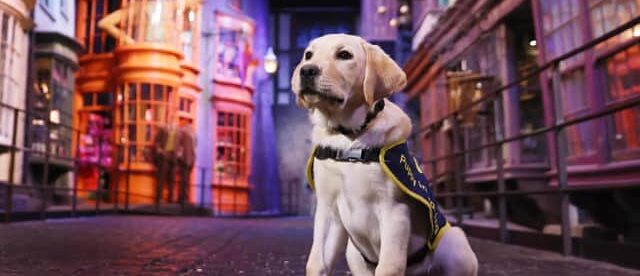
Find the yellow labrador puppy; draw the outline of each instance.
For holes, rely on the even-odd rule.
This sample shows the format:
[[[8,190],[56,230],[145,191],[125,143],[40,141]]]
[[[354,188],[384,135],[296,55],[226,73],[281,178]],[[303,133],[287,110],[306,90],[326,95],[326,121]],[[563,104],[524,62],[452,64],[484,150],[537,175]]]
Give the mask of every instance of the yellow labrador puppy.
[[[307,275],[330,275],[337,259],[345,250],[349,267],[354,275],[477,275],[477,260],[462,229],[449,226],[429,193],[428,182],[408,152],[404,142],[410,134],[412,126],[409,117],[397,106],[384,98],[406,86],[406,76],[396,63],[377,46],[368,43],[360,37],[341,34],[331,34],[312,40],[292,76],[292,89],[299,105],[309,109],[313,127],[312,140],[315,147],[307,170],[310,182],[317,195],[317,206],[315,214],[313,242],[306,267]]]

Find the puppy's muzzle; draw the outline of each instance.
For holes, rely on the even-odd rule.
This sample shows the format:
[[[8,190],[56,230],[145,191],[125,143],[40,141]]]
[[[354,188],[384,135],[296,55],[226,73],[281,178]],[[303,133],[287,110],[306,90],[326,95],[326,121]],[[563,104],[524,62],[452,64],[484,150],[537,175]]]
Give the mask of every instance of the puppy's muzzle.
[[[300,78],[301,96],[306,97],[310,97],[310,102],[316,102],[320,99],[326,100],[332,103],[340,104],[344,102],[344,99],[333,95],[327,91],[320,91],[316,86],[316,79],[320,76],[321,72],[320,68],[315,65],[308,64],[301,67],[299,72]]]
[[[313,89],[315,88],[315,84],[316,78],[320,75],[321,71],[319,67],[315,65],[304,65],[300,70],[300,82],[302,88],[305,89]]]

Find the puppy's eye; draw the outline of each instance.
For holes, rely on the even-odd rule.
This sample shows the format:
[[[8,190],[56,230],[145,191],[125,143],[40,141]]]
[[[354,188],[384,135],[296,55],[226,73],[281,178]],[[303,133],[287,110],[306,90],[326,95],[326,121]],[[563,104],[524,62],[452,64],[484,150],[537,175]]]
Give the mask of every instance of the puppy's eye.
[[[337,58],[343,60],[348,60],[353,58],[353,55],[349,52],[345,50],[341,50],[343,51],[339,51],[336,55]]]
[[[305,51],[304,58],[306,60],[308,60],[312,58],[313,54],[312,52],[308,51],[306,53]]]

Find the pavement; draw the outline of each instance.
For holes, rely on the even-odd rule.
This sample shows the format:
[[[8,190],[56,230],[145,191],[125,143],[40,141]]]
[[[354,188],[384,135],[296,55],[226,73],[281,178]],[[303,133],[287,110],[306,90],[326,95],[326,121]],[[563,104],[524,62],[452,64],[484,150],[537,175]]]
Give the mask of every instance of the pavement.
[[[304,268],[312,234],[311,218],[228,219],[201,217],[128,216],[103,216],[87,218],[60,219],[0,224],[0,275],[304,275]],[[480,266],[479,275],[579,275],[583,276],[608,275],[640,275],[640,271],[622,268],[611,264],[564,256],[554,253],[472,238],[471,243],[479,258]],[[334,275],[350,275],[342,259]]]

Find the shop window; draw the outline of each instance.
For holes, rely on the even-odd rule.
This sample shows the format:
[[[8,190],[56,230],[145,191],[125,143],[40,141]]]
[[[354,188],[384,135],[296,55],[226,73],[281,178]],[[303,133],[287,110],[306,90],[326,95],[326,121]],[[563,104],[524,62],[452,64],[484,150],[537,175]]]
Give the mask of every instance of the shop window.
[[[16,91],[18,84],[14,66],[15,59],[20,58],[22,54],[19,50],[20,45],[18,40],[22,31],[19,24],[17,24],[14,18],[7,13],[3,13],[0,22],[0,102],[7,105],[16,107],[20,104],[17,102]],[[0,126],[11,126],[13,122],[13,110],[6,107],[0,107]],[[0,138],[7,139],[11,138],[12,128],[8,127],[0,127]]]
[[[182,27],[182,35],[181,39],[182,51],[184,55],[184,60],[191,62],[195,62],[194,58],[194,54],[197,50],[197,44],[196,37],[198,34],[198,30],[197,26],[198,20],[197,15],[198,17],[197,9],[193,7],[188,7],[184,9],[182,17],[183,22]]]
[[[179,110],[184,112],[191,113],[193,100],[186,98],[180,98],[179,106]]]
[[[113,103],[112,99],[113,97],[112,93],[108,92],[104,92],[100,93],[97,93],[96,96],[97,97],[96,104],[102,106],[111,106]]]
[[[177,46],[177,38],[175,34],[177,33],[176,15],[177,11],[176,1],[158,0],[130,0],[128,4],[124,21],[123,28],[129,37],[138,42],[160,43]]]
[[[593,37],[598,37],[614,29],[638,16],[640,3],[636,0],[589,0],[590,19],[592,28],[591,28]],[[605,48],[616,44],[620,42],[631,38],[640,36],[640,26],[636,25],[635,27],[628,30],[596,46],[599,48]]]
[[[174,87],[161,84],[141,83],[129,83],[120,87],[124,99],[119,106],[119,116],[118,120],[121,137],[125,137],[128,149],[126,150],[127,158],[133,162],[145,162],[149,156],[144,151],[150,147],[153,138],[159,127],[165,126],[171,119],[172,98]]]
[[[541,49],[545,52],[547,60],[558,57],[582,45],[585,41],[581,19],[580,7],[585,3],[578,0],[557,1],[553,0],[542,0],[541,5],[541,10],[544,44]],[[560,91],[554,91],[560,104],[559,116],[569,119],[584,114],[589,111],[589,105],[587,99],[587,90],[585,86],[586,80],[584,70],[584,57],[582,53],[560,62],[560,72],[559,85]],[[569,158],[574,160],[592,154],[595,150],[592,138],[593,134],[593,126],[591,121],[565,128],[564,135],[568,146],[567,150]],[[548,87],[557,87],[550,83]]]
[[[120,8],[120,0],[87,0],[85,13],[86,12],[78,22],[81,22],[80,30],[84,30],[84,36],[83,40],[88,53],[98,54],[101,53],[110,52],[114,50],[116,43],[115,39],[108,35],[101,29],[98,26],[98,22],[108,14],[112,13]]]
[[[71,88],[73,84],[73,77],[70,66],[63,61],[46,59],[50,62],[37,62],[38,66],[37,79],[35,85],[35,93],[32,98],[34,103],[31,107],[33,119],[30,129],[31,137],[31,147],[38,153],[43,153],[48,146],[49,152],[53,157],[71,157],[71,146],[73,118],[71,111],[72,107],[72,93]],[[88,102],[88,105],[92,105],[93,101],[92,94],[83,95],[83,102]],[[48,125],[44,124],[48,121]]]
[[[580,46],[584,43],[584,38],[582,34],[582,27],[580,19],[580,5],[582,4],[580,0],[566,0],[562,1],[552,0],[541,0],[541,5],[542,13],[541,11],[544,42],[544,49],[547,59],[555,58],[564,54]],[[582,59],[583,55],[579,54],[560,63],[562,67],[571,67],[577,65]]]
[[[640,97],[640,46],[635,45],[607,59],[604,63],[606,74],[607,91],[606,100],[607,106],[618,103],[622,103]],[[609,124],[610,138],[610,144],[613,159],[621,159],[630,158],[634,156],[637,158],[640,154],[640,107],[636,107],[615,113],[612,117]]]
[[[468,107],[471,103],[484,97],[498,85],[500,65],[497,49],[495,33],[491,33],[468,49],[461,60],[451,65],[446,73],[448,112]],[[492,102],[486,102],[469,109],[465,109],[457,119],[461,125],[465,149],[476,148],[495,141],[495,118],[493,113],[494,107]],[[491,167],[495,162],[495,148],[487,148],[470,152],[465,155],[468,169]],[[441,109],[433,112],[444,113]]]
[[[560,91],[553,91],[558,94],[561,107],[560,113],[566,120],[586,113],[590,110],[588,105],[586,81],[584,71],[580,69],[564,73],[560,79]],[[592,138],[593,135],[592,122],[587,122],[567,127],[564,132],[565,139],[567,139],[568,143],[567,153],[570,158],[578,158],[582,156],[586,156],[592,154],[595,150]]]
[[[222,169],[221,176],[230,177],[244,177],[248,176],[248,152],[249,139],[248,135],[249,125],[249,116],[243,113],[229,112],[221,111],[217,113],[217,139],[216,150],[217,148],[216,160]]]

